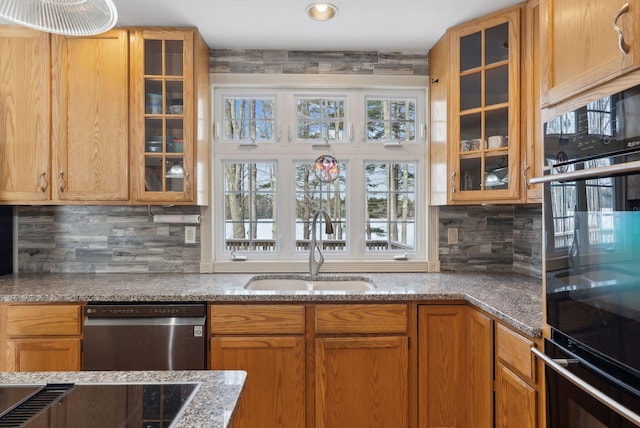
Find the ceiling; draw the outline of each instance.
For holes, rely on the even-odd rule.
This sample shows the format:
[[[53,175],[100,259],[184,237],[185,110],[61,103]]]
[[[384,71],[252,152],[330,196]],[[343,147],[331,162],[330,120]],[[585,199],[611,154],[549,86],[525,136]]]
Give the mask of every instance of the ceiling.
[[[211,49],[358,50],[427,52],[449,27],[517,3],[522,0],[330,0],[339,10],[334,20],[323,22],[314,21],[307,17],[305,9],[314,0],[275,0],[271,2],[256,0],[115,0],[119,15],[118,26],[141,25],[180,26],[197,26]]]

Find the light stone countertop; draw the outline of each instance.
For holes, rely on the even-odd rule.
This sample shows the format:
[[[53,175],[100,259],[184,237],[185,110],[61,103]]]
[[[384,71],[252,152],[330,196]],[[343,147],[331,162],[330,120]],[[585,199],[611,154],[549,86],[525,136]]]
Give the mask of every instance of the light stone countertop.
[[[108,383],[130,384],[153,383],[175,383],[196,382],[200,383],[198,390],[187,405],[175,426],[179,428],[207,427],[214,428],[223,428],[227,427],[232,416],[246,379],[246,372],[242,371],[129,371],[125,372],[111,371],[89,371],[85,372],[34,372],[30,373],[0,372],[0,384],[4,385],[15,384],[29,384],[42,385],[49,383],[101,384]]]
[[[475,273],[353,273],[345,274],[321,273],[321,277],[344,276],[360,276],[368,278],[376,284],[376,289],[363,291],[256,291],[243,289],[244,285],[257,274],[167,274],[110,273],[100,274],[19,274],[0,276],[0,302],[85,302],[92,301],[115,302],[182,302],[191,301],[224,302],[333,302],[414,301],[464,300],[487,312],[523,333],[533,337],[542,336],[543,317],[542,280],[511,273]]]

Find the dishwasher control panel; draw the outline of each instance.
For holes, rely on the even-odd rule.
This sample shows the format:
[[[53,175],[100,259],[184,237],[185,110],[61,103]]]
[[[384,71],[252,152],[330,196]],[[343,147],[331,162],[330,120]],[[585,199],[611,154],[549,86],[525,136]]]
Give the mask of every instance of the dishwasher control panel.
[[[84,311],[85,316],[89,318],[153,318],[176,317],[201,317],[206,315],[206,304],[194,303],[182,304],[178,303],[174,304],[167,303],[153,304],[155,303],[145,304],[138,303],[132,304],[102,304],[90,303],[85,306]]]

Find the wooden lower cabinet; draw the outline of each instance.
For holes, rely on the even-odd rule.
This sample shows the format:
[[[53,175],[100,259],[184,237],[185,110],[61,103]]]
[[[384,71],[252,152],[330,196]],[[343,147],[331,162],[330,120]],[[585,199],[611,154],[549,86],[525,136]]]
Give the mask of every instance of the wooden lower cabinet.
[[[524,336],[482,311],[464,302],[448,302],[428,304],[410,303],[368,303],[273,304],[211,304],[209,313],[210,343],[210,369],[247,370],[248,377],[233,420],[234,427],[288,427],[321,428],[348,427],[493,428],[544,428],[542,369],[530,352],[531,347],[540,345],[537,340]]]
[[[79,371],[81,367],[81,304],[7,304],[0,306],[0,337],[5,344],[0,351],[2,358],[0,362],[0,369],[7,371]]]
[[[536,428],[536,389],[528,384],[504,365],[498,362],[496,366],[496,428]]]
[[[305,388],[305,361],[306,361],[304,328],[305,322],[305,305],[256,304],[252,305],[231,305],[211,305],[209,313],[209,329],[212,336],[211,341],[210,368],[217,370],[243,370],[247,372],[247,380],[233,419],[234,428],[272,427],[277,428],[301,428],[305,426],[306,407]]]
[[[346,427],[408,427],[409,392],[408,369],[408,336],[381,336],[379,337],[336,337],[316,339],[315,384],[316,395],[315,400],[316,428]]]
[[[496,428],[533,428],[544,427],[544,404],[543,381],[540,374],[544,373],[531,352],[531,348],[539,345],[533,340],[524,336],[501,324],[496,324],[496,375],[495,390],[496,412]]]
[[[305,346],[303,336],[256,336],[254,337],[215,337],[211,339],[211,368],[217,370],[245,370],[248,374],[244,390],[234,416],[234,428],[243,427],[304,427],[305,421]]]
[[[492,319],[463,304],[458,305],[420,305],[418,311],[418,409],[420,427],[491,427],[493,423],[492,398],[493,365],[492,350],[493,340]]]
[[[9,362],[8,371],[30,372],[43,371],[80,371],[81,338],[23,338],[21,339],[8,339],[7,348],[9,355]]]

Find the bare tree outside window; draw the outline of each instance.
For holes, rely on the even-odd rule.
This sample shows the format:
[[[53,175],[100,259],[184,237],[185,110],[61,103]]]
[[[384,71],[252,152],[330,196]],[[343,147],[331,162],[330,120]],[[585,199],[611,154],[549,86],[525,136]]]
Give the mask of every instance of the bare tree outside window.
[[[366,203],[366,237],[368,250],[411,249],[415,248],[415,179],[416,165],[411,163],[368,163],[365,168],[367,192]]]

